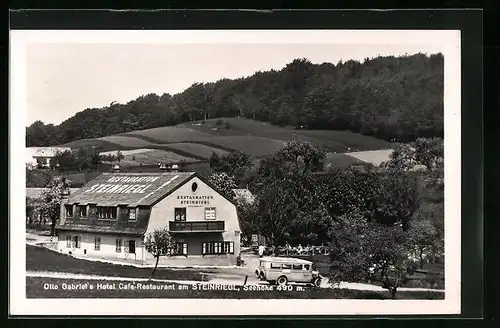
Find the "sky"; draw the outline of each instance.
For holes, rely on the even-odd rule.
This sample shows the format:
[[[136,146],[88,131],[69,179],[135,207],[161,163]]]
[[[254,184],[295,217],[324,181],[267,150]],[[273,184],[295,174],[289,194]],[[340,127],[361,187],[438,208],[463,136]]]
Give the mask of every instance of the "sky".
[[[258,70],[264,71],[272,69],[278,70],[297,58],[306,58],[315,63],[346,61],[352,59],[361,61],[381,55],[395,55],[414,54],[420,52],[429,54],[438,53],[441,49],[438,44],[334,44],[320,43],[316,44],[264,43],[207,43],[203,44],[183,43],[174,44],[148,43],[72,43],[68,42],[46,43],[29,43],[26,48],[27,106],[26,124],[29,125],[37,120],[47,123],[57,124],[88,108],[103,107],[113,102],[125,103],[147,93],[161,94],[166,93],[175,94],[181,92],[196,82],[213,82],[223,78],[237,78],[251,75]]]

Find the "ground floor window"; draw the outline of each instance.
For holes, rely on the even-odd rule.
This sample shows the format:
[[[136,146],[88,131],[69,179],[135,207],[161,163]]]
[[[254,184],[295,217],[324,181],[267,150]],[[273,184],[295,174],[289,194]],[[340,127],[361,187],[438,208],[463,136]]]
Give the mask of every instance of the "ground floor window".
[[[203,243],[202,244],[202,253],[203,255],[208,254],[234,254],[234,242],[205,242]]]
[[[188,253],[188,248],[187,243],[178,242],[174,243],[172,254],[173,255],[187,255]]]
[[[101,239],[102,238],[96,237],[94,239],[94,250],[99,251],[100,251]]]
[[[122,239],[116,239],[115,248],[116,253],[121,253],[122,251]]]
[[[80,248],[80,237],[78,236],[74,236],[68,235],[67,238],[67,247],[70,248]]]

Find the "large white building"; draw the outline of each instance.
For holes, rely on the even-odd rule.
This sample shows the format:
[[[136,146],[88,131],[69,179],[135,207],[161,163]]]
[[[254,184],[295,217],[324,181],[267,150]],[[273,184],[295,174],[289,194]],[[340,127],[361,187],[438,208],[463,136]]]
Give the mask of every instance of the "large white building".
[[[62,200],[60,221],[56,228],[58,233],[58,250],[64,253],[101,258],[128,260],[144,263],[154,263],[154,257],[143,248],[144,236],[156,229],[167,228],[175,244],[175,255],[160,259],[162,263],[203,264],[222,265],[235,264],[240,251],[240,227],[236,207],[233,201],[223,195],[213,186],[200,176],[191,172],[172,172],[168,173],[104,173]]]
[[[27,167],[31,169],[36,168],[39,164],[45,168],[50,168],[50,160],[59,152],[71,151],[71,148],[67,147],[26,147],[26,158],[25,163]]]

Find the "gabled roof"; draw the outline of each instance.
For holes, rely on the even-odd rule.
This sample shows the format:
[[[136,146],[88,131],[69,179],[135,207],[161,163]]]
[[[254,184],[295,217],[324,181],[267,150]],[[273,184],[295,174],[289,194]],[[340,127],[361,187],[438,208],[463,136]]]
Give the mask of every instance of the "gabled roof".
[[[139,206],[151,206],[196,174],[193,172],[170,172],[168,173],[104,173],[89,182],[68,198],[67,203],[72,204],[76,203],[81,204],[95,204],[101,206],[114,206],[118,205]]]

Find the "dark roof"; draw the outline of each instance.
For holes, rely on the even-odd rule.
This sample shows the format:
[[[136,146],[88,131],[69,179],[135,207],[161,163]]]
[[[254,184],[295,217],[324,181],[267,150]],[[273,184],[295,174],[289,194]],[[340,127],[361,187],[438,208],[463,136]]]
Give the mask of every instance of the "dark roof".
[[[103,173],[85,185],[69,197],[66,203],[71,204],[95,204],[101,206],[114,206],[118,205],[141,206],[151,206],[182,184],[194,175],[194,172],[170,172],[168,173]]]
[[[141,236],[145,233],[147,226],[135,228],[132,228],[114,225],[115,226],[104,226],[102,225],[98,226],[90,224],[85,225],[79,224],[72,224],[70,225],[67,224],[63,225],[57,225],[56,230],[72,231],[94,233],[100,233],[119,234],[130,235]]]

